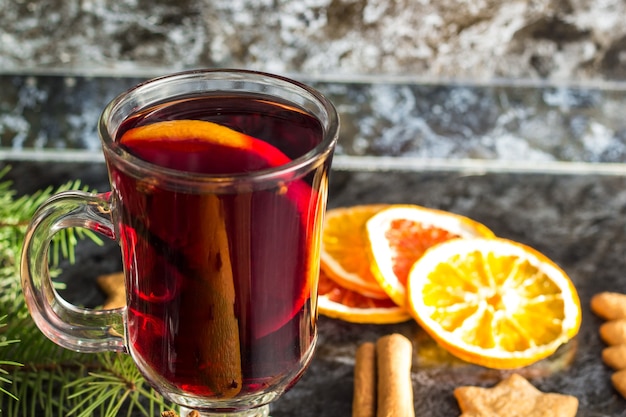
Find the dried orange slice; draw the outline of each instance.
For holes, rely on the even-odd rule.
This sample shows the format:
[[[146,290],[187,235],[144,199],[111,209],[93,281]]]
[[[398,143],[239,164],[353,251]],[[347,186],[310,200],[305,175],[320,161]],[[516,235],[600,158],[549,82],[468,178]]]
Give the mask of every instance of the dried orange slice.
[[[345,288],[341,286],[331,279],[321,270],[320,275],[318,294],[318,306],[320,314],[324,315],[328,317],[354,323],[388,324],[393,323],[397,323],[409,320],[411,316],[406,310],[397,306],[390,298],[380,299],[370,298]]]
[[[368,251],[369,244],[365,232],[365,224],[370,217],[388,206],[380,204],[373,205],[360,205],[349,207],[332,209],[327,211],[324,222],[321,250],[321,262],[322,268],[330,278],[343,287],[351,290],[370,298],[388,299],[388,296],[371,273]]]
[[[406,306],[406,284],[409,271],[412,266],[428,248],[445,241],[460,237],[495,237],[494,233],[482,224],[466,217],[449,212],[412,205],[393,205],[373,215],[366,223],[366,230],[369,250],[371,254],[371,270],[375,279],[393,301],[400,306]]]
[[[543,254],[523,244],[500,238],[477,239],[457,239],[442,243],[428,250],[412,267],[408,280],[408,292],[409,310],[427,333],[452,354],[466,361],[492,368],[511,369],[529,365],[554,353],[558,347],[576,335],[581,324],[581,306],[575,287],[565,272]]]

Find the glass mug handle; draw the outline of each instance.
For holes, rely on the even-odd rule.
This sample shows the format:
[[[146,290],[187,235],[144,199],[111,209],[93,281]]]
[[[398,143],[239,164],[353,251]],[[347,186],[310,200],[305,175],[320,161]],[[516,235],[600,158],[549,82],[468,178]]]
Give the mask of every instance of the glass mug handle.
[[[26,233],[21,256],[21,281],[25,299],[35,323],[46,336],[63,347],[80,352],[126,351],[124,332],[125,308],[106,310],[95,310],[78,307],[67,302],[54,290],[48,267],[48,253],[53,236],[63,229],[77,227],[88,229],[116,241],[111,215],[110,193],[94,194],[81,191],[64,191],[51,197],[41,205],[33,217]]]

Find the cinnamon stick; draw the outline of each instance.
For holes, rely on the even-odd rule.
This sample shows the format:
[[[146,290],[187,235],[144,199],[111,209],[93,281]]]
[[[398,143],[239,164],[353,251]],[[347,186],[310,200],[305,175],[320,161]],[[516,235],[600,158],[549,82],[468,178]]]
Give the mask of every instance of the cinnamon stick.
[[[189,254],[197,255],[187,257],[189,272],[194,281],[187,284],[194,287],[188,291],[182,302],[204,312],[207,319],[200,323],[188,317],[180,322],[181,332],[190,335],[195,335],[191,352],[197,358],[199,375],[203,376],[203,381],[211,390],[216,398],[233,398],[239,393],[242,387],[241,353],[239,335],[239,324],[234,310],[235,298],[235,288],[230,250],[230,244],[223,211],[218,197],[211,195],[198,197],[199,215],[194,219],[197,223],[192,242],[198,247],[190,249]]]
[[[375,417],[376,413],[376,368],[375,345],[371,342],[367,342],[360,345],[356,352],[354,374],[354,392],[352,408],[352,417]]]
[[[377,417],[414,417],[413,391],[411,377],[412,347],[411,341],[401,334],[392,334],[379,338],[376,344],[377,380]]]

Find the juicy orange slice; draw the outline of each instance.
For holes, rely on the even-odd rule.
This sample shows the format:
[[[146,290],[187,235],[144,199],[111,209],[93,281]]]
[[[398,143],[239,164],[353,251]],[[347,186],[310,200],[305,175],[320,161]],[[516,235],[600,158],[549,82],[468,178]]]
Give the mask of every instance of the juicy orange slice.
[[[393,323],[397,323],[409,320],[411,316],[406,310],[397,306],[390,298],[382,299],[371,298],[345,288],[341,286],[331,279],[322,271],[320,273],[318,305],[319,313],[328,317],[354,323],[388,324]]]
[[[497,238],[487,239],[453,239],[429,249],[414,265],[409,274],[408,283],[409,310],[422,327],[437,342],[455,356],[472,363],[494,368],[509,369],[525,366],[551,355],[561,345],[576,335],[581,323],[581,306],[575,287],[564,271],[544,255],[529,247],[519,243]]]
[[[194,142],[207,142],[220,146],[252,151],[258,155],[262,155],[270,166],[279,166],[292,161],[285,154],[269,143],[219,124],[207,121],[181,119],[183,120],[167,120],[137,127],[130,129],[123,134],[119,142],[132,147],[135,143],[147,141],[158,142],[159,146],[180,147],[179,143],[183,139],[188,152],[194,146]]]
[[[463,216],[444,211],[413,205],[394,205],[380,211],[371,217],[366,224],[368,247],[371,254],[371,270],[375,279],[393,301],[400,306],[406,306],[406,283],[410,268],[422,255],[428,248],[445,241],[460,237],[494,237],[494,233],[482,224]]]
[[[388,296],[371,273],[367,238],[365,234],[365,224],[372,215],[387,207],[387,205],[360,205],[349,207],[332,209],[327,211],[324,222],[321,250],[321,262],[322,268],[330,278],[343,287],[351,290],[370,298],[386,299]]]

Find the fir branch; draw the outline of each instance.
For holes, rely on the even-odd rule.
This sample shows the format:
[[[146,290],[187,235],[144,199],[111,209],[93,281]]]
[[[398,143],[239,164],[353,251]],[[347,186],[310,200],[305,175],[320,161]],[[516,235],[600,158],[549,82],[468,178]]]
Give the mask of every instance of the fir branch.
[[[5,389],[3,385],[12,383],[12,381],[3,375],[7,375],[10,373],[4,368],[8,366],[11,367],[18,367],[23,365],[17,362],[6,360],[0,360],[0,385],[0,392],[5,394],[16,400],[18,399],[16,396],[6,389]],[[0,342],[0,348],[8,346],[15,343],[20,342],[15,339],[6,339],[1,341]],[[0,318],[0,325],[4,326],[4,323],[6,319],[6,315],[1,317]]]
[[[76,382],[68,385],[67,388],[81,388],[71,395],[69,399],[80,398],[82,399],[73,409],[69,411],[68,416],[87,417],[92,416],[96,409],[104,410],[104,415],[116,416],[123,404],[127,404],[127,412],[129,417],[136,408],[144,415],[149,415],[148,409],[153,410],[157,408],[160,412],[165,410],[165,404],[162,398],[151,389],[145,387],[145,381],[128,355],[117,354],[111,355],[100,355],[100,360],[103,367],[103,372],[90,372],[86,378],[82,378],[80,383]],[[149,403],[147,409],[143,402]]]
[[[115,353],[91,354],[78,353],[61,348],[46,338],[34,324],[26,307],[21,289],[19,269],[22,242],[29,222],[38,207],[53,194],[67,190],[90,191],[78,181],[70,182],[56,189],[50,187],[26,196],[17,197],[10,181],[2,180],[11,167],[0,170],[0,316],[4,315],[7,319],[6,325],[0,327],[0,384],[0,409],[3,415],[10,417],[24,417],[93,416],[114,417],[123,408],[129,415],[153,416],[156,410],[163,411],[166,406],[165,400],[148,386],[129,356]],[[67,229],[55,236],[50,251],[50,272],[53,277],[58,275],[61,260],[75,261],[74,251],[79,240],[87,238],[97,243],[103,243],[98,235],[85,229]]]

